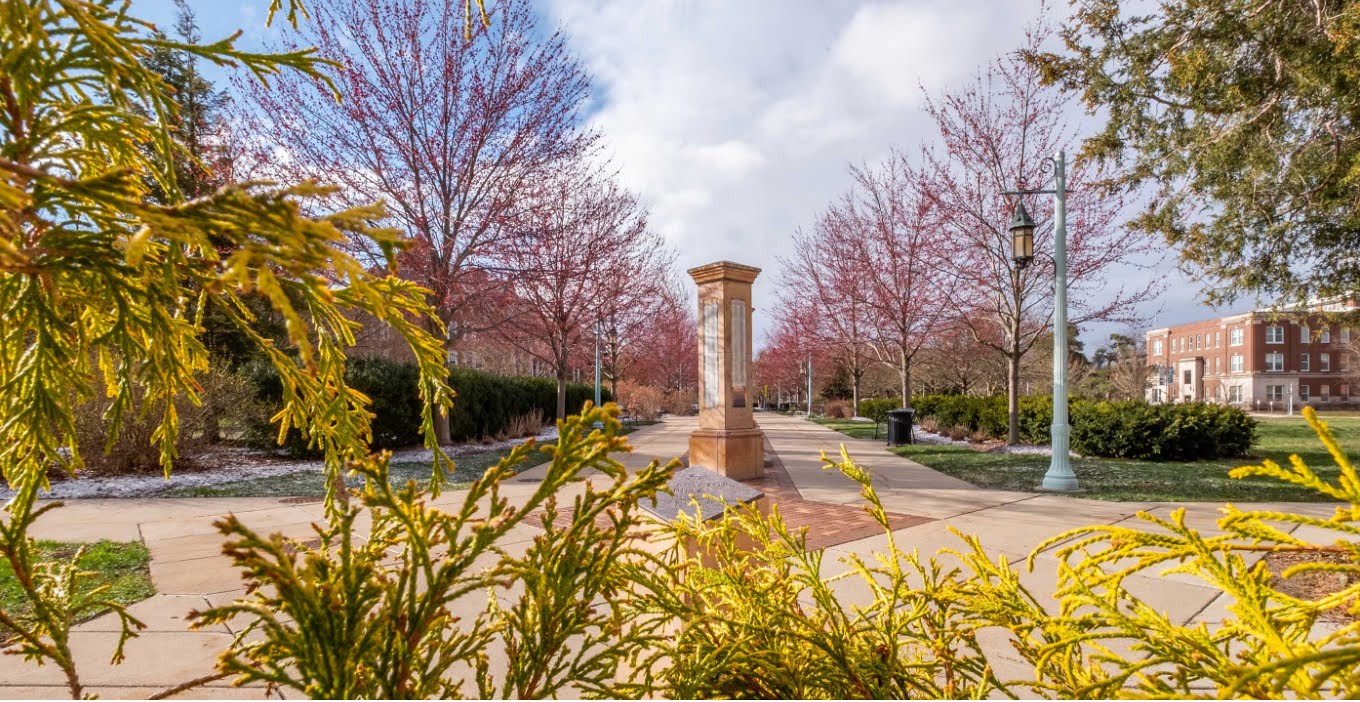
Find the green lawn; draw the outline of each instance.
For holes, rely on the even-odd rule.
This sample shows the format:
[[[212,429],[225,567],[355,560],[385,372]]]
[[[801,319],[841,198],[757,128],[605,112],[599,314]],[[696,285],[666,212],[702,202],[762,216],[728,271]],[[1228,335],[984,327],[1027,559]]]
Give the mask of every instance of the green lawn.
[[[841,419],[817,418],[812,420],[817,423],[839,432],[855,438],[867,439],[878,438],[882,439],[886,437],[886,424],[876,426],[873,422],[852,421]]]
[[[149,552],[141,542],[117,542],[104,540],[91,544],[38,541],[37,546],[44,559],[70,560],[83,545],[87,548],[77,563],[81,568],[94,573],[94,577],[84,581],[82,587],[88,590],[103,585],[108,585],[110,589],[104,594],[106,598],[125,605],[134,603],[154,595],[155,591],[149,573]],[[0,608],[9,614],[24,617],[32,613],[31,607],[7,562],[0,561]],[[0,627],[0,643],[8,638],[8,632]]]
[[[1323,501],[1326,497],[1270,478],[1230,479],[1227,471],[1242,465],[1257,464],[1266,457],[1286,465],[1290,454],[1298,454],[1316,473],[1332,481],[1339,473],[1331,458],[1302,417],[1265,417],[1259,420],[1259,440],[1250,458],[1187,463],[1167,463],[1113,459],[1072,459],[1073,468],[1087,497],[1118,501]],[[920,444],[893,449],[899,454],[947,474],[981,487],[1011,490],[1035,490],[1049,465],[1048,456],[979,452],[967,447]],[[1323,417],[1353,460],[1360,460],[1360,417]],[[838,431],[835,423],[821,422]]]

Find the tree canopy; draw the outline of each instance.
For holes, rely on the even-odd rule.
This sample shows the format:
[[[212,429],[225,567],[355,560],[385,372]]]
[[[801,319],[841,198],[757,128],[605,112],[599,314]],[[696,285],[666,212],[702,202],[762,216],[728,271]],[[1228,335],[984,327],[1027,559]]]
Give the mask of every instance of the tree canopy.
[[[1086,153],[1122,165],[1121,186],[1151,185],[1152,201],[1131,227],[1160,234],[1179,249],[1184,268],[1215,284],[1204,292],[1210,303],[1224,302],[1244,293],[1291,302],[1350,294],[1360,287],[1360,88],[1360,3],[1353,0],[1163,0],[1149,13],[1141,5],[1117,0],[1082,0],[1062,33],[1067,53],[1026,52],[1027,59],[1041,67],[1046,79],[1081,92],[1088,109],[1106,121],[1103,130],[1085,143]]]

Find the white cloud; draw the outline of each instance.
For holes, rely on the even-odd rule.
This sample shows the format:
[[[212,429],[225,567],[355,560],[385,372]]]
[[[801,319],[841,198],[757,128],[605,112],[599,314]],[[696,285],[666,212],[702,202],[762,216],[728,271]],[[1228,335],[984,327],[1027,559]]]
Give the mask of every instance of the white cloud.
[[[891,147],[935,141],[936,131],[922,110],[922,88],[935,92],[971,77],[982,64],[1021,44],[1025,25],[1039,12],[1039,1],[999,2],[995,0],[900,0],[821,2],[686,0],[542,0],[549,25],[560,24],[596,83],[596,108],[591,121],[601,130],[624,184],[638,191],[653,208],[652,222],[678,250],[684,268],[727,258],[765,268],[756,288],[756,306],[768,308],[775,293],[778,256],[787,254],[793,231],[810,223],[820,209],[848,186],[847,165],[881,159]],[[1189,304],[1175,310],[1193,316],[1210,316]],[[769,323],[758,314],[757,340]]]

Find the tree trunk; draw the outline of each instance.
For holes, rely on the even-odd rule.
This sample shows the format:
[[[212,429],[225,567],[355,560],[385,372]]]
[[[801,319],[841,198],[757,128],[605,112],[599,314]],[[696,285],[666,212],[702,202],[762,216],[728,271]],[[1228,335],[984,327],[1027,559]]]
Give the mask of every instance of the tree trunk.
[[[902,405],[903,408],[910,408],[910,382],[911,378],[910,367],[910,358],[906,353],[902,353],[899,372],[901,381]]]
[[[856,370],[852,375],[852,417],[859,416],[860,390],[862,371]]]
[[[559,366],[560,369],[557,374],[557,393],[556,414],[557,420],[565,419],[567,411],[566,407],[567,401],[567,382],[566,371],[564,364]]]
[[[1018,445],[1020,441],[1019,420],[1019,391],[1021,359],[1017,349],[1013,346],[1011,352],[1007,354],[1008,358],[1008,416],[1009,424],[1008,445]]]
[[[452,444],[450,424],[447,411],[442,407],[436,405],[434,415],[434,421],[435,437],[438,444],[442,446]],[[448,362],[449,347],[452,343],[447,334],[445,334],[444,344],[445,354],[444,364],[447,368]],[[430,330],[437,333],[435,329]]]

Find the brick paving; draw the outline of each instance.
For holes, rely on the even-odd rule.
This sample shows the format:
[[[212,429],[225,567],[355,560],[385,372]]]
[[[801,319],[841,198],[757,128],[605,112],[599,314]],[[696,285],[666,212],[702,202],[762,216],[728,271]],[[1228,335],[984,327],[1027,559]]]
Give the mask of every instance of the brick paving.
[[[783,521],[791,530],[806,529],[807,548],[815,550],[848,543],[883,533],[883,528],[863,507],[805,499],[788,473],[768,437],[765,444],[767,461],[764,478],[742,481],[763,491],[770,505],[776,506]],[[894,531],[930,522],[932,518],[893,512],[887,512],[889,528]]]
[[[804,498],[785,468],[768,437],[765,443],[766,465],[763,478],[740,481],[763,492],[769,505],[776,507],[783,522],[791,531],[806,530],[806,547],[815,550],[845,544],[883,533],[883,527],[862,507]],[[889,528],[894,531],[934,521],[929,517],[891,512],[887,513]],[[565,528],[571,524],[572,511],[560,505],[553,521],[554,527]],[[545,515],[544,509],[531,511],[531,523],[538,525]],[[611,523],[604,515],[596,519],[598,526],[605,527]],[[688,454],[680,456],[681,462],[688,466]]]

